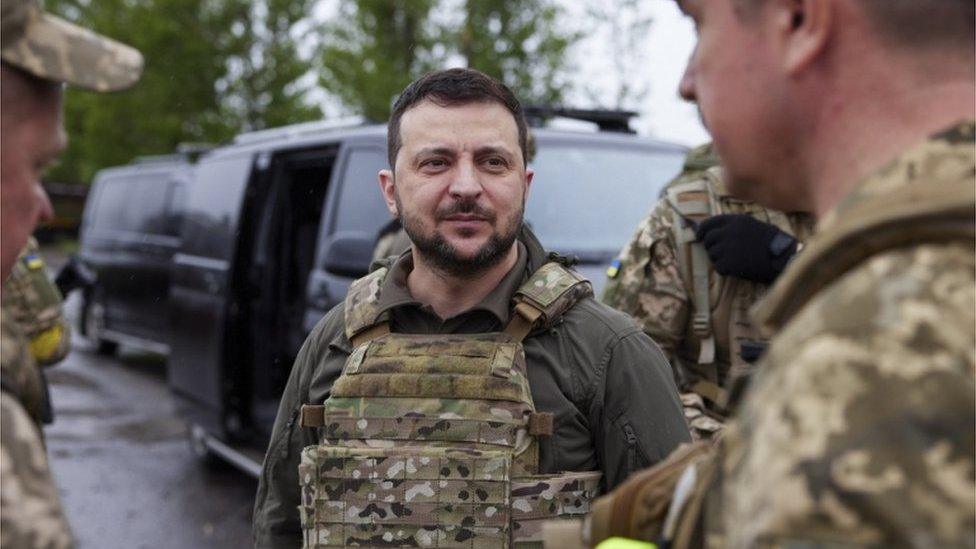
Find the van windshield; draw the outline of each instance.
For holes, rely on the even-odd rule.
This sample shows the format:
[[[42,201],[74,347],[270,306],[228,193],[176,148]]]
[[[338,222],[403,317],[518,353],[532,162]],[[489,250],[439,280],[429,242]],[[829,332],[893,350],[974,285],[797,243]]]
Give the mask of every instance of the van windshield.
[[[637,225],[654,205],[663,186],[679,172],[684,156],[678,151],[658,151],[648,148],[623,148],[595,147],[591,144],[581,145],[540,143],[538,153],[531,166],[536,171],[526,207],[525,219],[546,248],[564,253],[576,254],[584,261],[601,261],[618,252],[631,237]]]

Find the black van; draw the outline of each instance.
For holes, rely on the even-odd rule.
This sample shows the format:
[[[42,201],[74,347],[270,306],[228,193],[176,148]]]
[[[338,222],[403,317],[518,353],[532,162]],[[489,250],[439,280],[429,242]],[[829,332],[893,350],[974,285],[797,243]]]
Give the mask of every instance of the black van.
[[[174,258],[171,298],[173,330],[168,377],[181,411],[190,423],[194,449],[204,455],[216,453],[257,476],[285,383],[302,341],[326,312],[344,298],[350,283],[367,272],[376,239],[390,218],[378,189],[377,172],[387,166],[385,126],[353,123],[312,123],[240,135],[233,144],[214,150],[200,160],[186,192],[181,246]],[[577,132],[534,129],[538,152],[532,164],[536,172],[525,216],[546,248],[580,257],[580,270],[601,285],[606,267],[652,205],[662,186],[679,171],[685,150],[681,147],[620,132]]]
[[[192,155],[177,154],[164,156],[138,158],[132,164],[103,170],[96,174],[84,210],[80,232],[79,261],[95,274],[95,282],[84,291],[81,318],[81,333],[96,344],[99,352],[110,355],[121,342],[165,355],[169,348],[169,326],[168,297],[172,256],[179,247],[183,192],[192,168]]]

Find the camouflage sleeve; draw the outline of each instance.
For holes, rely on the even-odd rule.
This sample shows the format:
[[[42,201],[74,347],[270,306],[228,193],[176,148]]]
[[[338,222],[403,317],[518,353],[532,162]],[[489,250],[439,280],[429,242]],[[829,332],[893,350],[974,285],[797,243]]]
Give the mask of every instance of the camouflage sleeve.
[[[726,435],[727,450],[716,508],[725,510],[719,517],[705,517],[711,531],[717,526],[718,546],[738,547],[815,545],[834,542],[876,546],[971,547],[976,536],[976,468],[974,354],[976,328],[972,245],[928,246],[892,252],[873,258],[816,296],[776,337],[740,417]]]
[[[71,534],[63,514],[56,488],[51,477],[43,444],[36,426],[14,397],[3,391],[0,397],[0,485],[0,546],[15,548],[67,548],[72,546]]]
[[[685,332],[689,312],[689,299],[678,268],[676,246],[672,234],[671,207],[663,200],[657,204],[648,217],[643,220],[632,238],[622,251],[619,258],[620,265],[616,274],[608,279],[602,298],[603,302],[634,317],[642,328],[662,349],[672,362],[677,348]]]
[[[333,336],[341,330],[342,308],[341,303],[323,318],[305,341],[297,357],[282,395],[269,446],[263,464],[256,497],[253,518],[253,528],[256,548],[293,548],[301,545],[302,533],[298,511],[301,500],[298,470],[302,449],[316,442],[314,433],[299,426],[298,415],[303,404],[309,403],[312,380],[323,359]]]

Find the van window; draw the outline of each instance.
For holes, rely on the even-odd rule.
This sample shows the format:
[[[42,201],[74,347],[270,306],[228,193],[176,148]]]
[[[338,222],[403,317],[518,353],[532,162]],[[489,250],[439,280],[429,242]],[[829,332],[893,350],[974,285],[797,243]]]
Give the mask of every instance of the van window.
[[[358,232],[365,236],[374,237],[380,228],[390,217],[380,192],[377,173],[388,166],[385,151],[379,148],[354,148],[348,155],[340,189],[334,232]]]
[[[149,175],[119,176],[103,180],[100,184],[96,207],[93,214],[95,227],[107,230],[149,233],[162,233],[165,228],[165,207],[172,183],[162,174],[147,174]]]
[[[185,208],[183,214],[183,252],[188,254],[221,259],[230,259],[234,248],[229,244],[235,241],[234,233],[236,229],[244,190],[251,167],[251,156],[215,159],[200,164],[195,179],[185,188]]]
[[[164,175],[142,175],[129,181],[127,190],[125,207],[121,219],[119,229],[132,232],[149,233],[161,233],[164,227],[164,208],[168,193],[168,183]]]
[[[97,201],[92,213],[92,222],[94,227],[98,229],[114,229],[119,226],[125,204],[126,195],[125,180],[119,177],[102,179],[98,184]]]

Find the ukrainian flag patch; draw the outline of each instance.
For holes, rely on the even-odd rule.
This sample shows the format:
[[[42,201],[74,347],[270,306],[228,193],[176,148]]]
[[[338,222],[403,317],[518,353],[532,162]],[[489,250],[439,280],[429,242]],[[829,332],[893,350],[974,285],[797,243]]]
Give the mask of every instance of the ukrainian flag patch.
[[[38,255],[33,253],[25,256],[23,261],[27,268],[31,270],[35,270],[43,268],[44,264],[42,258]]]
[[[620,267],[621,267],[621,263],[620,259],[614,259],[611,263],[606,272],[607,276],[612,279],[616,277],[619,273]]]

